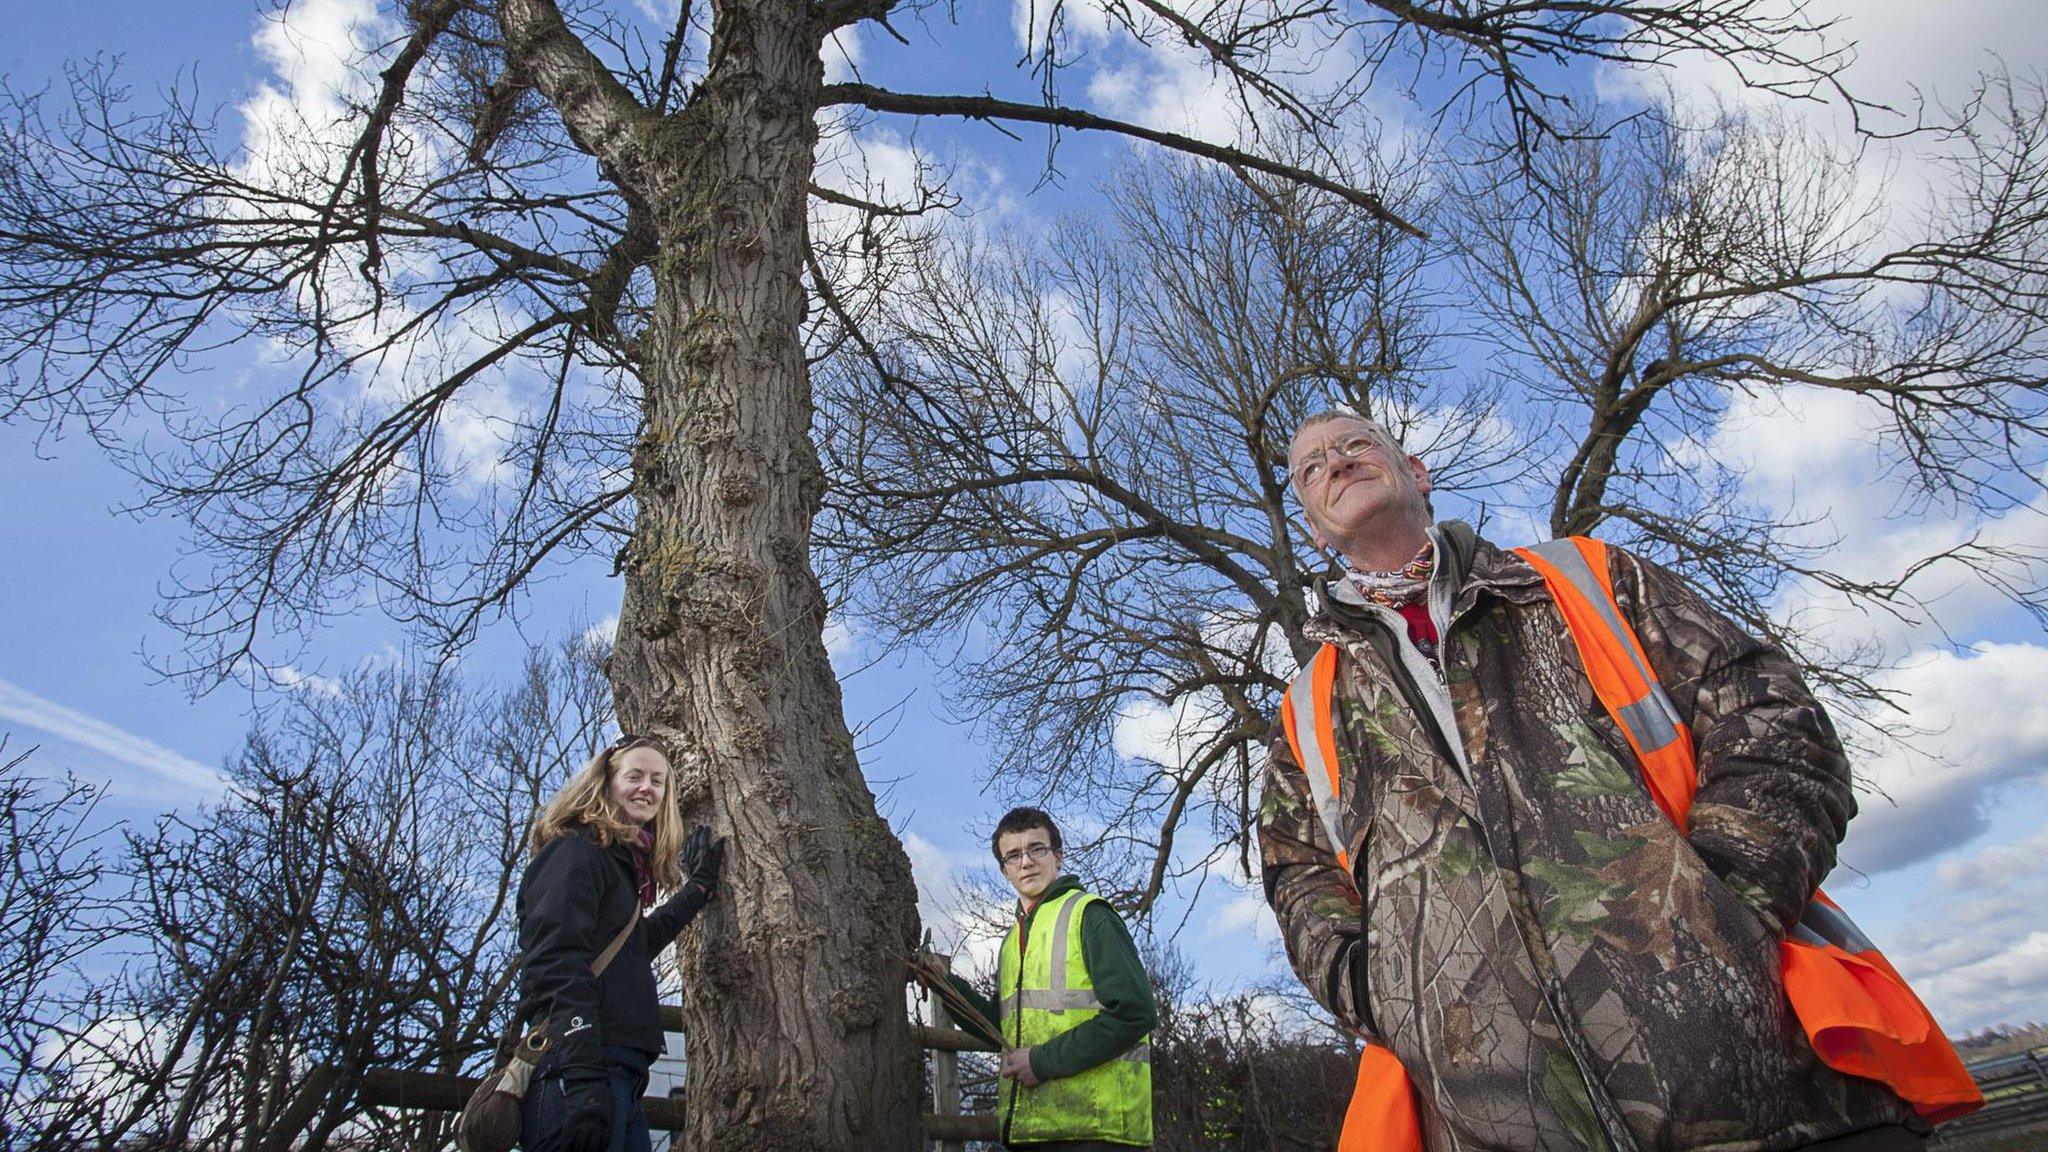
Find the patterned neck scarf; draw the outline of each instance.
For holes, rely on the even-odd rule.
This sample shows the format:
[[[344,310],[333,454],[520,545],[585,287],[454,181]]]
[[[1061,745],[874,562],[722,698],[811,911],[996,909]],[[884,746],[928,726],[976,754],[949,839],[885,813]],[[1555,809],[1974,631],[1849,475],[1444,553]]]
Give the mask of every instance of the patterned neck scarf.
[[[1398,569],[1386,571],[1347,570],[1347,576],[1353,586],[1370,601],[1397,610],[1404,606],[1426,601],[1428,588],[1434,565],[1434,540],[1426,539],[1420,551],[1409,561]]]

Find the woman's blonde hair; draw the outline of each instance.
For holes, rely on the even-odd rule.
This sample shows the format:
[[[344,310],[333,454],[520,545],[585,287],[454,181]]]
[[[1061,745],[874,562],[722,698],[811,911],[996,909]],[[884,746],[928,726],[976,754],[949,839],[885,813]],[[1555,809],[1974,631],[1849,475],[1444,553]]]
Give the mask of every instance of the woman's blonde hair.
[[[620,742],[594,756],[549,803],[534,822],[530,837],[530,850],[535,853],[556,839],[586,831],[605,847],[636,841],[640,828],[626,819],[609,792],[618,758],[635,748],[648,747],[668,758],[652,740],[640,738]],[[658,891],[674,891],[683,881],[679,859],[683,838],[671,765],[671,776],[665,783],[661,802],[648,826],[654,835],[649,864]]]

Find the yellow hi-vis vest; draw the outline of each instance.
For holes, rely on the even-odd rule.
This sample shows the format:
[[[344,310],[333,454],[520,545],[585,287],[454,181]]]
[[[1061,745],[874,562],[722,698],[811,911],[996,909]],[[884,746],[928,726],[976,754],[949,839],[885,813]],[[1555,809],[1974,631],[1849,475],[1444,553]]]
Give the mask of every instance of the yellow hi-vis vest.
[[[998,991],[1005,1044],[1013,1049],[1040,1045],[1094,1018],[1102,1010],[1083,956],[1081,922],[1083,909],[1101,898],[1072,889],[1038,906],[1031,920],[1033,930],[1026,940],[1021,923],[1012,927],[1003,944],[998,968]],[[1003,1092],[1002,1137],[1005,1143],[1094,1140],[1148,1146],[1153,1139],[1149,1035],[1123,1055],[1073,1076],[1045,1081],[1030,1089],[1010,1080]]]

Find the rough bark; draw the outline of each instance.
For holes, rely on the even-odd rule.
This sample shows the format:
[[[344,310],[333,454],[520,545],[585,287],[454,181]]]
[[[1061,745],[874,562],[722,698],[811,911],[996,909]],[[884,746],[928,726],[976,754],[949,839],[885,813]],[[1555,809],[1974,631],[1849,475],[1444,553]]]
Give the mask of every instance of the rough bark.
[[[654,314],[641,348],[646,423],[632,463],[639,518],[624,562],[625,598],[610,672],[625,727],[662,737],[673,752],[686,820],[707,820],[731,841],[722,895],[681,944],[690,1071],[687,1146],[724,1149],[909,1149],[918,1145],[919,1073],[904,1006],[901,955],[916,942],[917,918],[908,861],[862,779],[821,635],[825,603],[808,561],[808,539],[824,483],[810,435],[812,396],[799,335],[805,304],[802,282],[823,35],[801,2],[758,0],[717,13],[709,76],[680,115],[660,120],[605,84],[548,25],[553,5],[510,0],[500,9],[551,102],[648,214],[659,239]]]

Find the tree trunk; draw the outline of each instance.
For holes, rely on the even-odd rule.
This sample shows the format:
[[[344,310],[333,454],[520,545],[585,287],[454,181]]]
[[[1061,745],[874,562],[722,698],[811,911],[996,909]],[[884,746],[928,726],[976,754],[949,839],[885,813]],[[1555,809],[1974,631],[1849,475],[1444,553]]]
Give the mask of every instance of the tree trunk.
[[[639,517],[625,567],[625,595],[611,675],[624,724],[669,741],[686,821],[707,820],[730,840],[722,892],[682,941],[688,1068],[688,1146],[696,1148],[902,1150],[917,1148],[921,1075],[905,1012],[903,954],[917,939],[915,892],[906,855],[882,818],[860,773],[821,635],[826,605],[808,562],[808,537],[824,483],[810,435],[813,402],[799,334],[806,304],[801,278],[821,67],[818,36],[801,0],[749,0],[717,11],[709,77],[684,113],[652,130],[663,143],[649,155],[665,194],[643,206],[660,234],[655,313],[643,343],[646,430],[633,458]]]

